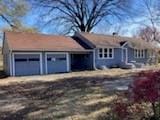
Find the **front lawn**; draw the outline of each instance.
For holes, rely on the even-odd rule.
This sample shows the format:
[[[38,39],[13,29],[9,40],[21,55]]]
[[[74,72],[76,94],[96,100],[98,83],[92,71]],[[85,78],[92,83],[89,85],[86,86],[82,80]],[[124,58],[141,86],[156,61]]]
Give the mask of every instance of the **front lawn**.
[[[65,74],[53,75],[42,76],[24,77],[12,77],[1,79],[0,84],[0,120],[17,120],[21,119],[36,120],[100,120],[105,119],[107,113],[110,109],[111,102],[117,97],[118,88],[122,86],[124,87],[132,81],[132,76],[139,71],[135,70],[131,70],[111,69],[113,70],[99,71],[90,71],[70,73]]]

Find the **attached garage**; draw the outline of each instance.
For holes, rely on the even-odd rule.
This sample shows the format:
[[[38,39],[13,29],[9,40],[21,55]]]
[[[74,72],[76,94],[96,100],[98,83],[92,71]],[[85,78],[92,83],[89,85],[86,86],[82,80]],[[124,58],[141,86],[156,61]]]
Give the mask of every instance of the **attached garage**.
[[[86,51],[86,49],[82,46],[75,40],[71,37],[65,36],[52,35],[36,34],[21,32],[11,32],[5,31],[3,39],[4,39],[3,46],[3,54],[5,62],[4,63],[4,69],[7,75],[14,76],[38,75],[42,75],[49,74],[69,72],[70,70],[70,62],[71,64],[70,54],[73,52]]]
[[[47,74],[58,73],[69,72],[69,57],[68,53],[60,53],[62,52],[58,53],[56,53],[52,52],[54,53],[46,53],[46,68]]]
[[[24,53],[26,54],[22,53],[24,54],[20,53],[16,53],[14,54],[13,55],[13,74],[17,76],[28,75],[37,75],[41,74],[42,71],[41,66],[41,54],[39,53],[40,54],[36,53],[34,54],[28,53],[30,54]]]

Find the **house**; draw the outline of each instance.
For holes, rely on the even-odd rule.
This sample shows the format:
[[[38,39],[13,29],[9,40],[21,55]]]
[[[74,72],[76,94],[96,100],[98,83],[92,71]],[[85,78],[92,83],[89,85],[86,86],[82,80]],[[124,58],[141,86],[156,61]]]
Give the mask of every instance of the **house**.
[[[85,33],[81,32],[83,33],[76,33],[74,36],[81,41],[86,44],[90,46],[91,49],[93,49],[94,59],[94,68],[101,68],[102,66],[113,67],[119,66],[122,67],[138,67],[142,65],[140,64],[149,64],[157,62],[155,60],[156,51],[155,46],[145,41],[138,38],[124,37],[119,36],[115,35],[111,35],[93,34]],[[128,64],[131,63],[133,64]]]
[[[123,64],[132,63],[141,63],[145,64],[149,63],[149,62],[152,57],[151,53],[154,53],[154,49],[151,45],[144,41],[138,39],[116,36],[112,36],[96,34],[86,33],[75,33],[75,35],[71,37],[63,36],[49,35],[29,33],[19,32],[4,32],[3,49],[2,51],[4,59],[4,70],[7,74],[11,76],[32,75],[47,74],[68,72],[76,70],[93,69],[97,69],[103,66],[110,67],[116,66],[119,67]]]

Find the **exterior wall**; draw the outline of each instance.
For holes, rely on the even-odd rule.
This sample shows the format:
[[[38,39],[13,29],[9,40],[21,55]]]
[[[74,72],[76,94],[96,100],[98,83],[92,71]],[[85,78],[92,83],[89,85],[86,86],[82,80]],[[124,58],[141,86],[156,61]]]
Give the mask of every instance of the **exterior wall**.
[[[10,73],[10,65],[9,58],[9,54],[3,54],[3,68],[6,74],[9,75]]]
[[[148,53],[147,51],[149,50],[145,50],[145,57],[143,58],[135,58],[134,55],[134,49],[129,47],[126,45],[123,47],[124,49],[120,48],[114,48],[114,55],[113,59],[104,59],[98,58],[98,49],[95,49],[95,67],[98,68],[102,66],[111,67],[115,66],[119,66],[122,62],[126,62],[130,63],[130,62],[134,61],[138,63],[142,63],[146,64],[149,63],[149,59],[151,58],[148,57]],[[127,53],[127,54],[124,53],[128,52]],[[128,51],[123,51],[126,50]],[[126,49],[124,48],[128,48]]]
[[[122,60],[122,49],[120,48],[114,48],[113,59],[104,59],[98,58],[98,49],[95,49],[95,67],[98,68],[102,66],[111,67],[115,66],[119,66]]]
[[[7,42],[6,41],[4,36],[3,43],[2,53],[3,55],[3,68],[6,74],[9,75],[10,75],[10,55],[11,55],[9,51]]]
[[[42,68],[43,74],[47,74],[46,67],[45,54],[45,52],[42,52]]]
[[[142,63],[147,64],[149,59],[148,57],[147,50],[145,50],[145,57],[143,58],[135,58],[134,55],[134,49],[132,48],[128,48],[128,62],[130,62],[134,61],[138,63]]]
[[[114,52],[113,57],[112,59],[108,59],[104,58],[102,59],[98,57],[98,48],[96,48],[93,55],[93,52],[87,53],[89,55],[89,59],[84,59],[85,64],[86,64],[92,68],[98,68],[102,66],[111,67],[115,66],[119,66],[123,60],[122,55],[123,57],[123,49],[121,48],[114,48]],[[71,60],[70,56],[71,53],[66,52],[66,57],[69,57],[65,59],[67,60],[68,59],[69,70],[67,69],[67,65],[66,61],[60,62],[50,63],[46,63],[46,53],[49,53],[47,52],[38,52],[42,54],[42,70],[43,74],[47,74],[52,72],[47,72],[46,64],[47,66],[48,64],[48,69],[51,70],[52,68],[53,72],[52,70],[53,73],[65,72],[69,72],[70,70]],[[4,45],[5,46],[3,50],[4,62],[4,68],[7,74],[10,74],[10,69],[14,68],[13,63],[14,65],[12,57],[10,60],[10,56],[12,56],[13,58],[14,51],[11,55],[7,49],[8,48]],[[127,48],[127,54],[128,62],[135,61],[139,63],[147,63],[149,58],[147,53],[147,49],[145,52],[145,58],[135,58],[134,55],[134,49],[130,48],[126,46],[123,48]],[[64,53],[63,55],[60,51],[59,53],[56,53],[56,55],[50,55],[53,57],[64,57]],[[35,52],[30,52],[30,56],[32,57],[32,53],[37,53]],[[24,57],[23,53],[26,53],[24,52],[23,51],[21,58],[22,56]],[[53,54],[56,52],[50,52]],[[22,66],[21,64],[21,68],[23,68],[23,64]],[[52,67],[52,65],[54,67],[54,71]],[[29,66],[24,66],[24,67],[28,67]],[[12,63],[12,65],[9,64]],[[20,51],[19,53],[21,53]],[[33,66],[32,64],[31,66]],[[32,72],[32,69],[31,70]]]

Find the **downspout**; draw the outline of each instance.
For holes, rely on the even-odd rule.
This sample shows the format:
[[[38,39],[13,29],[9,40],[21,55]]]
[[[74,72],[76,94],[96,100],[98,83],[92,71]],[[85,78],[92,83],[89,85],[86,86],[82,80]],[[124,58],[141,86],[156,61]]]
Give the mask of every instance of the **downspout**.
[[[121,47],[122,54],[120,55],[122,55],[121,62],[129,63],[128,62],[128,48],[125,47],[126,44],[128,44],[128,42],[125,42]],[[125,49],[125,53],[124,52],[123,50]],[[125,54],[125,58],[124,59],[124,54]]]
[[[9,66],[10,70],[9,68],[10,72],[10,76],[13,76],[13,65],[12,58],[13,60],[12,55],[12,51],[9,51]]]
[[[94,70],[97,70],[95,58],[95,47],[93,50],[93,66]]]
[[[124,60],[123,55],[124,57],[123,52],[123,47],[121,47],[121,61],[123,64]]]

